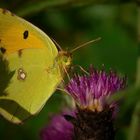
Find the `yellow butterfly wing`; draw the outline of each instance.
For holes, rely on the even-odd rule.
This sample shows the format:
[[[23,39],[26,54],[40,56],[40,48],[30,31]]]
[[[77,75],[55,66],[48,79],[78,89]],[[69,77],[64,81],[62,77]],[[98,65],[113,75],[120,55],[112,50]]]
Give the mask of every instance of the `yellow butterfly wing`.
[[[45,33],[35,26],[23,19],[17,16],[6,10],[0,9],[0,40],[1,46],[6,47],[7,51],[5,52],[10,53],[21,50],[21,49],[30,48],[44,48],[53,56],[51,57],[56,57],[56,56],[58,52],[54,44],[51,40]]]
[[[24,120],[28,118],[30,115],[35,114],[40,111],[43,106],[48,99],[55,90],[57,86],[60,82],[62,78],[61,72],[59,67],[57,64],[56,59],[58,55],[58,52],[56,47],[49,37],[39,29],[30,23],[14,15],[10,12],[6,10],[0,9],[0,55],[2,58],[0,64],[4,64],[6,67],[4,72],[2,66],[0,66],[0,84],[4,86],[5,79],[9,73],[5,71],[8,69],[10,73],[11,72],[15,72],[11,78],[8,83],[8,87],[7,85],[0,94],[0,112],[5,118],[14,123],[20,123]],[[6,66],[5,62],[8,64]],[[5,75],[2,73],[6,73]]]

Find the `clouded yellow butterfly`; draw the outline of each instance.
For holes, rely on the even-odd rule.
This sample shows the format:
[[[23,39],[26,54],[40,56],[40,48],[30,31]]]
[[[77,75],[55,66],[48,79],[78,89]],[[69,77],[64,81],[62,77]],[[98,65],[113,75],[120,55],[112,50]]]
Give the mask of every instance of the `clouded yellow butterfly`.
[[[21,18],[4,9],[0,9],[0,114],[10,121],[14,123],[22,123],[25,119],[34,114],[38,113],[55,90],[58,85],[61,81],[63,77],[64,73],[64,69],[65,69],[69,66],[71,62],[71,58],[69,53],[62,51],[58,51],[58,50],[53,42],[45,33],[35,26]]]

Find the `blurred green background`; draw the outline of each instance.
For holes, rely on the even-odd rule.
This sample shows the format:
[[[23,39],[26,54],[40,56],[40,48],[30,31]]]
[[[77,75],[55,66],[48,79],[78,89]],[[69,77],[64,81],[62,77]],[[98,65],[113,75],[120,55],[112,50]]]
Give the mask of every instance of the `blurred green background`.
[[[137,20],[138,14],[137,10],[138,8],[135,3],[131,0],[113,0],[115,1],[107,0],[39,0],[0,0],[0,7],[8,9],[18,15],[22,17],[31,22],[48,34],[51,37],[55,39],[62,48],[70,50],[76,46],[101,36],[102,40],[97,43],[88,46],[78,51],[73,54],[73,64],[78,64],[87,69],[91,63],[97,68],[101,68],[103,63],[108,71],[111,68],[117,71],[118,73],[127,75],[128,79],[128,88],[123,94],[129,93],[122,98],[124,98],[118,119],[116,123],[119,131],[118,131],[116,139],[119,140],[126,140],[126,139],[133,140],[137,140],[138,138],[136,131],[140,130],[140,127],[137,125],[139,121],[139,116],[135,110],[139,112],[139,104],[138,106],[140,94],[138,94],[139,90],[136,87],[136,81],[140,84],[139,71],[138,62],[137,27],[138,25]],[[3,140],[39,140],[39,135],[40,129],[47,124],[50,114],[60,111],[63,106],[63,96],[57,91],[50,99],[46,104],[42,111],[38,115],[33,117],[26,122],[22,125],[17,126],[10,123],[6,121],[0,116],[0,139]],[[133,131],[132,138],[130,139],[129,134],[130,131]]]

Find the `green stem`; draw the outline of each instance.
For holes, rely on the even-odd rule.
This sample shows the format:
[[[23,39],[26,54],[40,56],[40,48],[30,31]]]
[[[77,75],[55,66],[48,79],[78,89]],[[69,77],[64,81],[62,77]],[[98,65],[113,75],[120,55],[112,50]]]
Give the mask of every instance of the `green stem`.
[[[140,134],[139,136],[138,130],[140,126],[139,124],[140,120],[140,114],[139,116],[140,112],[140,102],[139,100],[136,104],[134,112],[132,116],[131,123],[128,136],[128,140],[139,140],[140,138]],[[138,17],[137,25],[138,33],[137,31],[138,41],[138,52],[137,67],[136,82],[136,88],[139,88],[140,86],[140,0],[137,0],[137,8],[138,12],[137,15],[138,13],[137,17]]]
[[[137,66],[137,73],[136,78],[137,76],[136,83],[136,87],[139,87],[140,85],[140,0],[138,3],[138,16],[137,14],[138,20],[137,22],[138,26],[137,25],[138,32],[137,34],[138,38],[138,53]]]
[[[44,9],[49,7],[53,7],[63,5],[67,3],[71,2],[71,0],[59,0],[59,2],[57,1],[51,1],[45,0],[47,1],[41,1],[33,3],[29,3],[25,5],[24,4],[21,8],[14,12],[19,16],[23,16],[21,17],[34,13],[36,13]]]
[[[140,112],[140,102],[138,102],[135,107],[135,108],[132,118],[130,130],[128,137],[128,140],[139,140],[140,138],[139,131],[138,133],[139,124],[140,118],[139,120],[140,116],[139,114]]]
[[[44,1],[34,2],[36,3],[31,2],[26,4],[27,5],[24,5],[19,9],[16,11],[14,12],[19,16],[23,16],[21,17],[34,13],[36,13],[44,9],[47,9],[51,7],[57,7],[62,6],[60,7],[64,6],[62,7],[75,6],[84,6],[92,4],[90,3],[95,4],[95,0],[86,0],[88,1],[80,0],[77,1],[73,0],[55,0],[51,1],[51,0],[50,1],[46,0],[47,1],[42,0]]]

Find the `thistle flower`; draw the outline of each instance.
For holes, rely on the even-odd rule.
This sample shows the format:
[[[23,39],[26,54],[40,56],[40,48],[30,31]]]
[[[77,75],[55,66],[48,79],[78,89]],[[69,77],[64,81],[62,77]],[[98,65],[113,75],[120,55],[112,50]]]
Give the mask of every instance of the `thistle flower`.
[[[115,102],[109,105],[107,104],[106,99],[117,92],[125,88],[126,82],[126,78],[124,77],[119,77],[115,72],[111,71],[108,73],[107,74],[104,70],[98,71],[92,67],[91,66],[89,75],[85,75],[81,76],[79,75],[75,75],[70,81],[66,87],[66,91],[72,96],[79,107],[83,109],[88,109],[92,111],[96,111],[99,112],[103,111],[103,109],[107,107],[116,109],[117,106]]]
[[[52,117],[51,120],[50,124],[42,129],[40,134],[41,140],[57,140],[55,139],[60,140],[72,140],[74,132],[73,134],[73,125],[68,121],[64,118],[65,113],[61,113],[63,114],[59,114]],[[66,114],[73,115],[73,113],[72,113],[68,113]]]
[[[124,77],[119,77],[115,72],[111,71],[107,74],[104,70],[98,71],[92,67],[91,66],[89,75],[85,75],[81,76],[79,75],[75,75],[70,81],[66,87],[66,91],[73,97],[77,105],[77,109],[76,116],[75,118],[71,117],[66,117],[66,119],[70,121],[74,126],[74,135],[73,140],[114,140],[115,136],[115,133],[113,125],[113,115],[116,110],[117,106],[116,102],[112,102],[111,104],[108,104],[106,100],[108,98],[113,94],[114,94],[120,90],[125,88],[126,82],[126,78]]]

